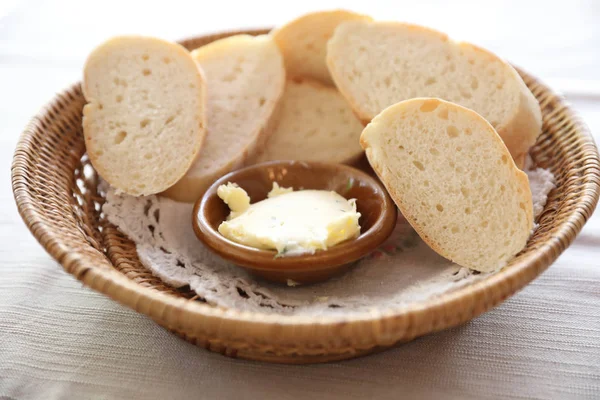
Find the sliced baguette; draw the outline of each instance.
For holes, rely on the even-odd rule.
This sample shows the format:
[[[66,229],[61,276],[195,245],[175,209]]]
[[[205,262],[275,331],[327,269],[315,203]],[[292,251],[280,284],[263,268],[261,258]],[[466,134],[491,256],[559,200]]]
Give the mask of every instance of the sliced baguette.
[[[505,146],[491,125],[482,117],[473,111],[458,105],[438,99],[416,98],[390,106],[374,118],[361,134],[361,143],[371,164],[404,216],[427,244],[438,253],[462,266],[481,271],[490,271],[502,266],[525,246],[533,225],[532,197],[527,175],[517,168]]]
[[[492,124],[508,148],[513,158],[519,162],[521,168],[524,156],[535,142],[541,130],[541,112],[538,102],[513,67],[493,54],[470,44],[451,41],[445,34],[419,26],[393,22],[352,21],[340,24],[328,44],[327,63],[336,85],[351,104],[358,116],[366,123],[385,108],[400,101],[415,97],[437,97],[460,104],[477,112]]]
[[[208,135],[199,157],[185,176],[171,188],[163,193],[167,196],[178,201],[191,202],[196,201],[201,195],[216,179],[229,172],[244,165],[262,144],[268,135],[271,118],[285,87],[285,72],[280,52],[270,36],[261,36],[237,35],[216,41],[193,51],[192,55],[205,72],[208,86]]]
[[[347,102],[336,89],[309,79],[305,79],[301,81],[288,80],[277,116],[277,121],[262,153],[258,158],[258,162],[273,160],[297,160],[348,163],[358,160],[363,153],[359,140],[363,125],[353,113]]]
[[[128,36],[114,38],[97,47],[87,59],[84,69],[83,92],[88,103],[83,110],[83,130],[87,151],[92,165],[105,180],[118,190],[133,195],[148,195],[160,192],[177,182],[191,166],[199,152],[205,133],[205,111],[206,93],[205,82],[201,71],[186,49],[177,44],[153,38]]]
[[[333,87],[333,82],[331,78],[325,61],[326,57],[326,44],[337,26],[342,22],[356,20],[372,20],[367,16],[344,10],[333,10],[310,13],[302,16],[273,31],[273,37],[280,49],[284,58],[287,78],[301,78],[306,77],[318,80]]]

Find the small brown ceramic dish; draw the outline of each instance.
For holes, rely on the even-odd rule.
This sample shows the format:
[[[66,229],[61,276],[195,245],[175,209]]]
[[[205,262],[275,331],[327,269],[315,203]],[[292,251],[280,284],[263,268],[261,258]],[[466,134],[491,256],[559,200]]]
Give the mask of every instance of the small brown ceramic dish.
[[[220,256],[268,280],[284,283],[291,281],[301,284],[322,281],[350,266],[355,261],[366,255],[387,239],[392,232],[396,223],[397,208],[381,184],[375,179],[361,171],[345,165],[294,161],[274,161],[256,165],[233,172],[216,181],[196,203],[192,217],[194,230],[199,239]],[[217,229],[229,214],[230,210],[217,195],[217,187],[228,182],[236,183],[246,191],[254,203],[265,199],[276,181],[282,187],[292,187],[296,190],[302,189],[333,190],[348,199],[356,199],[357,209],[361,214],[360,221],[361,233],[358,238],[344,242],[328,249],[311,254],[277,257],[275,251],[261,250],[236,243],[222,236]]]

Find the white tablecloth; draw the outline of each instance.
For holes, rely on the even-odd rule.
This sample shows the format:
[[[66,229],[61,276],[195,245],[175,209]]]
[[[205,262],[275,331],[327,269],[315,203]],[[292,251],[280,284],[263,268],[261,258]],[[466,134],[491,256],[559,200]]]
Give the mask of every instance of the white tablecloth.
[[[322,365],[296,366],[273,365],[231,359],[196,348],[165,331],[150,320],[82,286],[55,263],[33,239],[18,216],[9,183],[11,158],[18,136],[27,121],[56,91],[79,79],[84,58],[93,46],[114,33],[150,34],[173,39],[204,32],[278,24],[311,9],[343,6],[384,19],[398,19],[430,25],[453,35],[489,47],[564,92],[595,133],[600,133],[600,1],[549,2],[510,1],[493,3],[472,1],[445,2],[305,1],[288,4],[284,2],[190,2],[171,0],[152,7],[149,2],[103,1],[99,2],[2,0],[0,8],[0,262],[0,398],[217,398],[221,399],[368,398],[600,398],[600,214],[590,220],[574,244],[535,282],[494,310],[461,327],[416,340],[385,352],[354,360]]]

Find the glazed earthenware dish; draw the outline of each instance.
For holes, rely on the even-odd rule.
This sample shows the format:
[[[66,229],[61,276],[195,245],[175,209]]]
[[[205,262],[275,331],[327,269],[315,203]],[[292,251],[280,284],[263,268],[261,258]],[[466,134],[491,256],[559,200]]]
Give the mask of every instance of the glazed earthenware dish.
[[[274,161],[256,165],[233,172],[216,181],[195,204],[192,222],[196,235],[217,254],[254,274],[269,280],[283,283],[298,284],[312,283],[322,281],[347,268],[354,262],[375,249],[389,237],[396,225],[397,208],[379,181],[363,172],[345,165],[310,162],[284,161]],[[229,209],[217,195],[218,187],[229,182],[236,183],[247,192],[253,203],[264,200],[276,181],[280,186],[290,188],[334,191],[347,199],[356,199],[357,210],[361,215],[360,219],[361,233],[358,238],[346,241],[328,249],[311,254],[277,257],[276,251],[262,250],[235,243],[218,233],[218,227],[229,214]]]

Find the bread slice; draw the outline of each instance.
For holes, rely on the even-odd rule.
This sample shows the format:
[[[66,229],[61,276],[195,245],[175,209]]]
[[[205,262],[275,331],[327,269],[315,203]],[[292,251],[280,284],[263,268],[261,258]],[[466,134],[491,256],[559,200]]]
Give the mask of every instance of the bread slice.
[[[541,111],[537,101],[518,74],[510,65],[490,52],[467,43],[452,42],[445,34],[423,27],[395,22],[352,21],[340,24],[328,44],[327,63],[336,85],[351,104],[358,116],[366,123],[387,107],[400,101],[416,97],[437,97],[460,104],[477,112],[492,124],[506,145],[514,159],[522,163],[524,156],[535,142],[541,131]]]
[[[436,252],[460,265],[479,271],[490,271],[502,266],[525,246],[533,225],[532,197],[527,175],[517,168],[505,146],[491,125],[482,117],[473,111],[458,105],[438,99],[415,98],[390,106],[374,118],[361,135],[361,143],[371,164],[402,213],[425,242]]]
[[[345,100],[335,88],[324,85],[314,80],[305,79],[301,81],[288,80],[277,116],[277,120],[271,135],[257,161],[282,160],[295,160],[349,163],[359,159],[363,152],[358,140],[364,127]]]
[[[177,44],[153,38],[132,36],[112,38],[101,45],[90,54],[84,66],[83,93],[88,103],[83,110],[83,130],[88,155],[93,166],[106,181],[118,190],[133,195],[148,195],[160,192],[177,182],[191,166],[199,152],[205,133],[205,113],[206,89],[203,74],[186,49]]]
[[[223,175],[237,168],[242,167],[262,144],[269,133],[269,123],[285,87],[285,72],[280,52],[270,36],[264,35],[255,37],[247,35],[237,35],[216,41],[193,51],[192,55],[205,72],[208,86],[208,133],[205,143],[198,159],[184,177],[172,187],[165,191],[165,195],[178,201],[191,202],[196,201],[213,182]]]
[[[356,20],[372,20],[367,16],[344,10],[333,10],[310,13],[302,16],[273,31],[272,35],[283,55],[288,78],[301,78],[306,77],[318,80],[333,87],[333,82],[331,78],[325,61],[326,57],[326,44],[337,26],[342,22]]]

